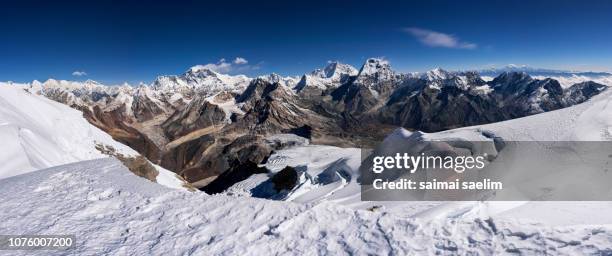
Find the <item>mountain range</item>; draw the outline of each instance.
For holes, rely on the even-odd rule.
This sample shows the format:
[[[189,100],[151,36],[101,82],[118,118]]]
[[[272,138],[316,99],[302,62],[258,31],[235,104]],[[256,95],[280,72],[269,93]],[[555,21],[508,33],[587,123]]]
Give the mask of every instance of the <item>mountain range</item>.
[[[608,86],[584,79],[567,87],[552,78],[534,78],[525,72],[505,71],[488,80],[475,71],[450,71],[436,69],[423,73],[402,73],[394,71],[386,60],[370,58],[358,69],[346,64],[331,62],[324,68],[315,70],[300,77],[284,77],[274,74],[252,78],[222,74],[199,66],[192,67],[183,74],[174,76],[160,76],[149,85],[129,86],[106,86],[93,81],[78,82],[50,80],[22,85],[26,90],[65,104],[81,111],[89,122],[140,153],[154,163],[179,174],[186,180],[211,193],[220,192],[258,171],[253,166],[264,163],[277,148],[266,139],[269,135],[292,134],[307,139],[313,144],[358,147],[376,144],[397,127],[432,132],[468,126],[497,122],[555,110],[581,103],[604,91]]]
[[[563,76],[567,77],[576,76],[599,77],[604,76],[611,76],[612,74],[608,72],[584,71],[573,71],[554,69],[537,68],[524,65],[520,65],[511,64],[501,67],[493,67],[485,69],[477,70],[483,76],[491,76],[493,77],[505,72],[524,72],[529,74],[533,76],[541,76],[556,77]]]

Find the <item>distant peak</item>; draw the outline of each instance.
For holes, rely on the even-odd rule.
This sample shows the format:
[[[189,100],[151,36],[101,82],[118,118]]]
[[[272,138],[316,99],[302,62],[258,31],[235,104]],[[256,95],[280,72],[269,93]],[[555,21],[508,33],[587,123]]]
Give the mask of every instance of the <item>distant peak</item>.
[[[324,74],[326,78],[332,78],[336,76],[348,75],[351,76],[356,75],[358,72],[355,68],[347,64],[344,64],[337,61],[330,61],[328,65],[323,69]]]
[[[447,79],[450,75],[450,72],[447,71],[439,67],[436,68],[427,72],[426,75],[428,79],[433,80]]]
[[[360,75],[368,75],[376,73],[380,71],[389,70],[390,70],[390,65],[388,61],[381,58],[370,58],[365,61],[360,71]]]
[[[88,79],[87,80],[83,82],[86,84],[97,85],[101,85],[100,83],[94,80]]]
[[[205,65],[198,65],[191,67],[187,72],[187,73],[198,74],[202,74],[209,75],[214,76],[212,75],[217,75],[218,73],[214,71]]]
[[[509,64],[505,66],[508,68],[525,68],[529,66],[522,64],[524,65]]]
[[[389,65],[389,62],[386,60],[382,58],[370,58],[366,60],[364,65],[372,66],[375,65]]]
[[[532,78],[525,72],[509,72],[508,71],[501,73],[496,79],[495,77],[496,80],[509,81],[517,81],[528,80],[532,80]]]

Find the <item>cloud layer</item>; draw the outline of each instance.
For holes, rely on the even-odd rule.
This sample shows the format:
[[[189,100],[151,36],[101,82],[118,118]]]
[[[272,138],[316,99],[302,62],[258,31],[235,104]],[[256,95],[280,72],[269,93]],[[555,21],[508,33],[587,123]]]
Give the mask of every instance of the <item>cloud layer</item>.
[[[247,60],[241,57],[236,57],[234,61],[233,60],[234,64],[240,65],[247,64],[248,62]]]
[[[243,72],[251,70],[256,70],[260,68],[261,63],[254,65],[248,65],[248,61],[244,58],[240,57],[236,57],[232,62],[228,62],[225,58],[220,59],[217,63],[211,63],[203,65],[197,65],[192,68],[195,69],[208,69],[220,73],[225,73],[223,74],[232,73]]]
[[[410,28],[405,28],[404,31],[410,34],[422,43],[427,46],[432,47],[438,47],[460,49],[473,49],[477,48],[477,45],[473,43],[462,41],[458,38],[452,35],[421,28],[412,27]]]
[[[80,76],[78,77],[82,76],[86,76],[88,74],[84,71],[77,71],[79,70],[72,72],[72,75],[75,76]]]

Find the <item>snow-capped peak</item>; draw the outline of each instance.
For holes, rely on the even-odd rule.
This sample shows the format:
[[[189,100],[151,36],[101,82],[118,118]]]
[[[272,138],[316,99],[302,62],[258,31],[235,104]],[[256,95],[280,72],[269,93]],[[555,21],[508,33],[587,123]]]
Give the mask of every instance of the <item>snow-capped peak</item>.
[[[36,80],[33,81],[30,85],[31,89],[35,90],[50,89],[58,89],[71,91],[78,90],[85,90],[89,91],[100,90],[104,90],[105,86],[98,82],[93,80],[87,80],[83,82],[76,81],[62,80],[58,80],[51,78],[42,83]]]
[[[220,74],[208,68],[203,65],[197,65],[188,69],[185,73],[185,75],[193,75],[203,77],[213,76],[217,76]]]
[[[396,73],[392,70],[388,61],[383,59],[377,58],[371,58],[366,60],[359,72],[355,83],[364,84],[370,86],[377,83],[384,81],[392,80],[396,78]]]
[[[371,58],[366,60],[366,61],[359,72],[359,76],[364,76],[371,75],[379,73],[384,74],[392,73],[390,65],[388,61],[383,59],[377,58]]]
[[[354,76],[358,74],[358,71],[353,67],[347,64],[344,64],[336,61],[332,61],[325,67],[323,71],[325,76],[325,78],[330,78],[333,80],[340,80],[340,77],[345,76]]]
[[[352,76],[357,75],[358,71],[352,66],[335,61],[328,64],[325,68],[321,69],[317,69],[308,74],[303,75],[298,84],[296,85],[295,90],[300,91],[307,87],[312,87],[322,89],[337,87],[346,82]]]
[[[258,79],[262,79],[271,83],[278,83],[284,86],[289,87],[294,87],[296,83],[297,83],[299,78],[297,77],[284,77],[280,75],[275,73],[270,74],[257,77]]]
[[[166,92],[173,92],[184,93],[187,91],[194,90],[204,95],[211,95],[221,91],[240,91],[244,89],[252,79],[242,75],[237,75],[235,76],[218,73],[202,65],[197,65],[187,70],[184,74],[178,76],[174,75],[166,76],[160,76],[152,83],[151,87],[155,90],[160,90]]]
[[[443,80],[448,79],[451,75],[451,73],[445,70],[438,67],[434,69],[429,71],[425,74],[425,78],[429,80]]]

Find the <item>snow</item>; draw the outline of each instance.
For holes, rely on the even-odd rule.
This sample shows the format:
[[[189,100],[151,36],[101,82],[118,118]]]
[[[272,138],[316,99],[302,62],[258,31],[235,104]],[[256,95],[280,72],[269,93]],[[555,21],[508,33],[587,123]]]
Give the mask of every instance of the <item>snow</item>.
[[[158,175],[156,177],[156,181],[157,183],[167,187],[182,190],[186,189],[185,185],[185,181],[181,178],[175,173],[167,170],[160,166],[153,164],[153,165],[156,169],[158,171]]]
[[[97,145],[109,146],[115,149],[116,153],[126,156],[135,156],[139,155],[136,151],[112,139],[110,135],[95,127],[82,117],[82,113],[74,109],[41,96],[27,92],[21,86],[0,85],[0,141],[2,141],[2,154],[0,154],[0,178],[5,178],[45,168],[79,161],[109,157],[96,149]],[[176,187],[176,183],[183,183],[171,172],[159,167],[160,178],[164,184]]]
[[[310,204],[316,204],[332,202],[355,209],[367,209],[373,206],[381,207],[380,211],[423,220],[438,221],[450,218],[472,219],[477,218],[501,217],[537,223],[547,226],[563,226],[612,224],[612,219],[599,213],[612,211],[612,203],[606,202],[419,202],[360,202],[360,189],[357,179],[359,175],[358,169],[360,158],[360,149],[342,148],[318,145],[299,145],[276,151],[264,165],[274,173],[288,166],[296,167],[300,174],[300,180],[298,186],[283,197],[277,199]],[[435,133],[412,132],[402,129],[396,130],[382,142],[388,146],[400,145],[412,140],[463,140],[474,141],[491,140],[482,133],[487,132],[509,141],[612,141],[612,90],[606,90],[585,103],[558,110],[502,122],[457,129]],[[235,185],[234,192],[240,191],[239,195],[249,195],[268,180],[260,175]],[[552,211],[556,212],[554,218],[550,217]],[[594,216],[584,218],[578,216]]]
[[[300,91],[307,87],[318,88],[324,90],[330,88],[335,88],[340,86],[348,80],[352,76],[356,76],[359,72],[353,67],[349,65],[334,61],[329,63],[325,68],[321,69],[317,69],[308,74],[303,75],[301,79],[295,88],[296,91]]]
[[[427,72],[422,77],[428,80],[442,80],[449,79],[451,75],[449,72],[440,68],[436,68]]]
[[[283,86],[290,88],[292,88],[298,83],[299,79],[299,77],[283,77],[275,73],[273,73],[266,75],[257,77],[260,79],[262,79],[271,83],[279,83]]]
[[[560,83],[563,88],[567,88],[575,84],[588,81],[591,81],[609,86],[612,86],[612,76],[594,76],[578,75],[574,74],[570,76],[551,76],[547,77],[543,76],[534,76],[535,79],[541,79],[551,78],[556,80]]]
[[[311,75],[319,78],[327,80],[329,82],[336,84],[340,84],[346,81],[348,77],[352,76],[356,76],[359,72],[353,67],[347,64],[344,64],[336,61],[332,61],[322,70],[319,69],[312,72]]]
[[[151,87],[153,90],[165,92],[184,92],[191,89],[194,89],[205,96],[209,96],[222,91],[227,91],[242,92],[252,79],[242,75],[233,76],[219,73],[203,66],[194,66],[181,75],[177,76],[160,76],[152,83]]]
[[[483,133],[485,131],[500,137],[508,141],[612,141],[611,137],[608,132],[612,124],[612,90],[607,90],[584,103],[567,108],[531,116],[490,124],[463,128],[435,133],[409,132],[404,130],[398,131],[389,136],[386,140],[395,141],[417,137],[428,140],[464,139],[470,141],[487,140]],[[493,217],[503,217],[526,220],[547,225],[558,226],[612,224],[612,218],[599,213],[612,211],[612,203],[608,202],[487,202],[479,204],[478,208],[468,207],[472,213],[486,214]],[[457,211],[458,206],[451,204],[444,204],[431,208],[428,212],[438,208],[444,208],[438,212]],[[462,214],[466,218],[471,215]],[[542,151],[540,155],[546,155]],[[552,212],[556,213],[551,216]]]
[[[366,60],[366,61],[359,72],[359,76],[364,76],[375,75],[381,72],[386,73],[384,74],[391,73],[389,61],[379,58],[371,58]]]
[[[359,149],[353,148],[340,148],[329,146],[311,145],[303,146],[286,149],[272,155],[265,166],[273,173],[279,172],[286,166],[292,166],[299,170],[305,170],[301,174],[303,178],[300,185],[288,194],[288,201],[303,202],[316,202],[324,199],[330,201],[339,199],[345,202],[347,195],[355,200],[359,200],[358,194],[359,187],[355,180],[359,176],[358,169],[360,162],[359,155]]]
[[[293,134],[275,134],[267,137],[266,137],[265,141],[273,147],[281,147],[287,145],[293,145],[293,146],[297,145],[301,146],[310,144],[309,140],[303,137]]]
[[[241,104],[236,102],[235,98],[232,98],[224,101],[220,101],[216,98],[218,98],[216,94],[205,99],[210,103],[216,105],[224,112],[225,116],[225,122],[227,123],[231,123],[231,118],[232,114],[244,115],[245,113],[241,108]]]
[[[488,84],[486,85],[473,87],[472,90],[480,94],[488,94],[494,91],[493,90]]]
[[[489,82],[495,79],[495,77],[489,76],[481,76],[481,80],[482,78],[485,82]]]
[[[606,131],[612,127],[612,97],[612,90],[608,89],[584,103],[562,109],[516,119],[484,125],[463,128],[427,135],[431,138],[443,138],[447,136],[454,136],[471,132],[478,133],[483,130],[490,131],[506,140],[515,141],[607,141],[611,140]]]
[[[115,147],[118,152],[127,155],[136,155],[137,153],[128,147],[116,142],[107,134],[91,125],[82,117],[82,113],[67,106],[52,101],[41,96],[30,94],[17,87],[0,86],[0,123],[4,124],[0,128],[3,145],[3,152],[0,156],[0,161],[7,164],[0,165],[0,177],[7,177],[51,166],[84,160],[105,157],[102,153],[95,149],[96,144],[102,144]]]
[[[123,106],[125,106],[126,114],[131,117],[135,117],[132,109],[132,105],[134,101],[134,97],[122,91],[120,91],[114,98],[110,103],[105,106],[105,110],[107,111],[111,111],[119,108]]]
[[[604,254],[611,250],[612,230],[610,224],[551,227],[503,216],[491,219],[472,219],[450,218],[439,221],[427,221],[417,218],[405,218],[392,213],[352,209],[331,203],[305,204],[220,195],[210,196],[203,193],[190,193],[166,188],[134,176],[115,159],[101,159],[56,167],[0,180],[0,208],[12,210],[0,212],[0,230],[8,234],[75,234],[76,247],[57,253],[77,255],[105,254],[110,255],[142,254],[165,255],[186,255],[194,254],[223,255],[296,254],[306,255],[325,254],[397,254],[401,255],[466,254],[505,254],[509,253],[574,255],[579,254]],[[51,251],[10,251],[14,255],[47,255]],[[22,203],[36,201],[36,207],[27,207]]]

